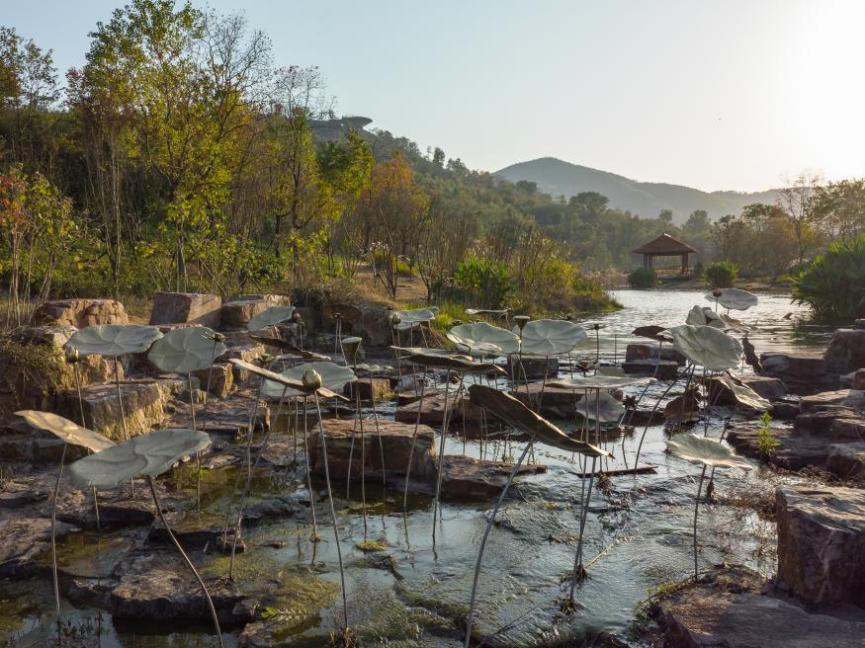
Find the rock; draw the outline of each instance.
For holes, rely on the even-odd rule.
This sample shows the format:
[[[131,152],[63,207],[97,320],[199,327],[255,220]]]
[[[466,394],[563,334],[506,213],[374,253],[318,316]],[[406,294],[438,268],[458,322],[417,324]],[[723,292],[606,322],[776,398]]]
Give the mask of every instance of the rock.
[[[836,487],[791,488],[782,487],[776,491],[776,506],[778,525],[778,579],[780,584],[807,604],[819,606],[834,606],[849,604],[865,607],[865,490]],[[865,636],[864,625],[861,636]]]
[[[105,324],[129,324],[129,319],[122,303],[109,299],[64,299],[45,302],[34,311],[30,322],[32,326],[50,325],[71,326],[77,328],[82,328],[87,326]]]
[[[828,446],[828,452],[826,462],[827,469],[841,479],[855,479],[865,477],[865,442],[853,442],[849,443],[832,444]]]
[[[865,318],[859,318],[855,320],[854,321],[854,328],[856,329],[865,330]]]
[[[657,620],[663,631],[661,641],[653,644],[666,648],[837,648],[843,646],[858,646],[865,631],[865,619],[848,615],[843,617],[812,613],[790,601],[769,591],[766,583],[754,572],[744,567],[735,566],[717,568],[702,576],[698,582],[685,583],[653,605],[650,614]]]
[[[220,321],[220,311],[222,304],[222,298],[216,295],[200,293],[159,292],[154,295],[150,321],[150,325],[179,324],[197,324],[213,328],[219,327]]]
[[[765,392],[780,398],[786,393],[782,383],[778,378],[756,377],[758,379],[746,381],[740,377],[724,374],[714,376],[709,377],[704,381],[708,388],[708,402],[714,405],[739,407],[751,412],[761,413],[771,407],[767,398],[753,389],[751,385],[757,386]]]
[[[362,401],[370,401],[374,398],[377,402],[389,398],[392,392],[390,380],[386,378],[360,378],[354,382],[346,383],[344,390],[344,394],[354,402],[358,395]]]
[[[268,352],[263,345],[253,342],[247,338],[238,340],[226,340],[228,347],[226,351],[223,355],[216,359],[216,363],[228,363],[230,359],[234,358],[243,360],[250,363],[255,363]],[[249,372],[232,365],[234,385],[244,384],[251,379]]]
[[[824,355],[827,371],[839,374],[845,374],[865,367],[865,329],[840,329],[835,331]]]
[[[798,402],[794,402],[787,400],[778,400],[771,403],[770,413],[773,419],[782,420],[794,420],[801,412]]]
[[[765,353],[759,357],[763,368],[763,375],[781,379],[791,393],[806,395],[837,388],[839,384],[839,376],[828,371],[826,362],[821,355],[805,352],[795,354]]]
[[[290,297],[279,295],[263,294],[240,296],[222,304],[221,311],[221,327],[226,330],[233,330],[246,329],[250,319],[268,308],[275,306],[289,306],[291,302]]]
[[[633,375],[644,375],[653,376],[660,380],[677,380],[679,366],[676,361],[668,360],[645,359],[641,360],[626,361],[622,365],[622,369],[626,374]]]
[[[471,457],[458,455],[446,455],[443,460],[441,499],[453,501],[490,501],[501,493],[513,468],[512,464],[508,463],[475,459]],[[546,466],[535,464],[523,464],[516,475],[538,474],[546,471]]]
[[[833,429],[837,420],[849,420],[855,422],[862,418],[859,414],[849,409],[841,407],[835,407],[826,409],[814,410],[801,414],[794,420],[794,434],[798,436],[808,435],[835,439]],[[837,428],[840,432],[843,426]]]
[[[506,369],[509,375],[515,377],[516,382],[523,382],[526,380],[534,380],[547,378],[547,380],[554,379],[558,376],[559,368],[559,362],[557,357],[551,356],[550,357],[525,354],[520,358],[519,354],[510,354],[507,358],[507,362]]]
[[[50,519],[46,517],[15,517],[13,518],[0,518],[0,538],[4,539],[0,545],[0,575],[9,576],[18,574],[27,569],[34,559],[50,547]],[[56,529],[57,538],[61,538],[78,529],[62,522],[58,522]]]
[[[127,431],[130,436],[149,431],[152,427],[161,423],[167,416],[165,405],[175,395],[181,393],[185,386],[185,380],[179,379],[144,379],[119,383],[122,402],[118,401],[116,386],[112,384],[92,385],[82,388],[82,401],[86,426],[116,441],[123,440],[123,421],[125,417]],[[76,391],[68,391],[61,394],[60,413],[72,419],[80,418],[78,396]]]
[[[235,393],[223,400],[208,400],[206,407],[196,408],[196,422],[199,430],[233,441],[246,438],[254,404],[252,400],[254,396],[247,393]],[[253,428],[256,433],[266,431],[270,426],[270,409],[265,400],[260,400],[256,408]],[[177,410],[166,423],[166,427],[189,427],[190,417],[187,405],[177,404]]]
[[[445,397],[443,391],[430,397],[424,396],[423,400],[408,404],[395,412],[395,421],[413,424],[418,420],[418,412],[420,408],[420,423],[437,427],[442,425],[445,411]],[[447,399],[447,409],[450,422],[454,424],[465,420],[466,423],[479,424],[483,421],[482,409],[471,403],[468,398],[461,395],[458,399],[454,397],[455,388],[451,387]],[[452,426],[450,430],[456,430]]]
[[[117,584],[110,593],[109,604],[112,615],[118,618],[162,623],[175,620],[210,622],[211,618],[209,607],[201,589],[186,567],[178,562],[169,562],[151,555],[136,558],[124,570]],[[210,578],[205,580],[220,622],[227,627],[239,627],[252,619],[242,604],[244,597],[233,582],[220,578]]]
[[[628,362],[639,360],[657,360],[659,357],[659,345],[655,344],[639,343],[633,343],[627,345],[625,360]],[[663,360],[673,361],[682,367],[686,363],[686,359],[684,355],[671,346],[668,345],[660,348],[660,359]]]
[[[694,392],[690,391],[687,393],[676,397],[669,401],[664,408],[664,415],[666,419],[683,421],[694,420],[699,416],[699,401]]]
[[[576,416],[576,404],[583,398],[583,394],[577,390],[555,387],[539,382],[533,382],[519,385],[513,396],[522,402],[528,407],[545,417],[556,418],[571,418]],[[540,401],[540,410],[536,409],[538,401]]]
[[[378,430],[373,420],[364,419],[364,454],[367,477],[381,470],[381,451],[379,447],[379,434],[381,439],[385,461],[386,475],[405,475],[408,464],[408,457],[412,454],[411,478],[419,480],[431,479],[435,470],[433,460],[435,441],[434,431],[426,425],[419,425],[413,453],[411,452],[415,425],[379,420]],[[355,419],[329,419],[324,421],[327,449],[328,464],[332,480],[345,481],[348,474],[349,458],[351,454],[351,480],[359,480],[361,475],[361,448],[359,427],[355,432]],[[324,466],[319,434],[312,432],[308,440],[312,471],[319,477],[324,477]],[[351,449],[353,435],[355,440],[353,453]]]
[[[234,384],[234,378],[233,365],[230,363],[214,363],[211,368],[193,372],[193,376],[198,379],[200,387],[208,392],[212,395],[218,398],[226,398],[232,389]]]
[[[773,377],[753,375],[741,375],[736,378],[760,396],[770,401],[775,401],[785,397],[787,393],[787,389],[782,380]]]
[[[861,369],[857,369],[854,374],[851,383],[851,388],[858,390],[865,390],[865,368]]]
[[[850,389],[835,390],[815,393],[807,396],[803,396],[800,401],[800,407],[803,412],[809,411],[825,405],[841,405],[850,394]]]

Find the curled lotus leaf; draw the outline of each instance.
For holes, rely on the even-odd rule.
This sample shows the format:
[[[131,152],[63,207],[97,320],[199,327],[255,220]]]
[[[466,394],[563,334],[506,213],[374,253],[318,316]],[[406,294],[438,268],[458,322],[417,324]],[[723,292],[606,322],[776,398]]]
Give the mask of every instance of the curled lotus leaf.
[[[405,347],[391,346],[390,348],[401,354],[403,359],[411,363],[429,368],[451,369],[459,372],[470,373],[481,373],[492,372],[504,374],[506,373],[502,368],[492,362],[477,361],[469,356],[454,353],[441,349],[437,349],[417,347]]]
[[[225,353],[227,347],[220,341],[213,341],[214,330],[204,327],[190,327],[173,330],[166,334],[152,345],[148,354],[148,360],[159,369],[166,372],[186,373],[209,368],[217,358]]]
[[[396,321],[395,328],[400,331],[409,330],[418,324],[432,321],[438,314],[438,307],[430,307],[421,309],[399,310],[393,311],[394,320]]]
[[[695,305],[689,312],[684,323],[695,326],[711,326],[715,328],[721,329],[725,328],[725,324],[722,318],[711,308]]]
[[[70,464],[69,473],[73,482],[80,488],[96,487],[101,489],[114,487],[135,477],[146,476],[154,477],[164,472],[182,460],[206,449],[210,443],[209,435],[202,432],[185,429],[162,429],[135,437],[121,444],[109,447]]]
[[[759,300],[757,296],[746,290],[735,288],[720,289],[720,295],[716,296],[711,293],[706,293],[705,298],[710,301],[715,301],[726,308],[733,310],[746,310],[752,306],[756,306]]]
[[[746,470],[753,468],[746,460],[735,454],[731,448],[722,442],[688,433],[677,435],[667,442],[667,449],[673,455],[692,463],[718,468],[740,468]]]
[[[306,396],[312,394],[312,391],[306,389],[303,384],[302,378],[289,378],[282,374],[263,368],[251,363],[233,357],[229,362],[241,369],[275,383]],[[345,397],[332,391],[324,386],[314,391],[322,398],[334,398],[345,401],[349,401]],[[278,394],[282,393],[281,387]]]
[[[614,375],[597,374],[590,376],[576,376],[566,379],[558,379],[547,382],[553,387],[578,390],[593,389],[617,389],[630,386],[651,384],[655,382],[655,378],[649,377],[621,376]]]
[[[139,325],[120,325],[107,324],[84,327],[75,332],[66,343],[67,348],[75,349],[81,356],[92,355],[99,355],[109,357],[117,357],[122,355],[146,352],[155,341],[162,337],[162,333],[155,327]]]
[[[686,324],[668,329],[673,338],[674,347],[693,363],[701,366],[711,371],[723,371],[737,366],[742,352],[742,347],[739,341],[720,330],[709,326],[694,326]]]
[[[454,326],[447,334],[448,339],[457,345],[458,350],[467,352],[475,356],[497,356],[515,353],[519,350],[519,337],[506,329],[492,325],[486,322],[478,322]]]
[[[70,445],[82,447],[94,453],[116,445],[113,441],[94,431],[80,426],[74,422],[58,415],[48,412],[32,410],[15,411],[15,415],[21,417],[32,427],[50,433]]]
[[[602,391],[599,391],[593,394],[589,394],[587,398],[583,398],[577,403],[576,410],[583,417],[593,421],[598,421],[601,423],[615,423],[621,420],[626,410],[623,404],[611,395]]]
[[[519,400],[500,390],[474,383],[468,389],[471,402],[476,405],[482,407],[508,425],[521,432],[531,435],[535,440],[569,452],[578,452],[588,456],[597,457],[610,455],[606,451],[590,444],[570,437],[553,424],[531,410]]]
[[[767,410],[771,407],[771,403],[756,392],[750,387],[737,378],[728,374],[721,374],[710,378],[729,390],[737,404],[749,409],[761,412]],[[719,388],[714,386],[715,389]]]
[[[525,353],[543,355],[559,355],[568,353],[574,349],[578,343],[587,338],[586,330],[582,326],[566,320],[542,319],[530,321],[523,326],[521,341],[522,351]],[[512,332],[519,334],[519,330],[516,326]]]
[[[355,373],[351,368],[339,365],[329,362],[317,362],[305,363],[282,371],[279,375],[299,383],[303,384],[303,378],[307,371],[313,370],[321,376],[321,388],[334,392],[340,392],[346,384],[357,380]],[[291,397],[302,396],[309,393],[307,389],[295,390],[282,383],[277,383],[271,380],[265,380],[261,390],[261,395],[266,398],[275,399],[281,398],[284,392],[285,397]]]
[[[247,326],[247,330],[252,331],[259,331],[286,321],[293,317],[296,309],[292,306],[274,306],[268,308],[254,316],[250,319]]]

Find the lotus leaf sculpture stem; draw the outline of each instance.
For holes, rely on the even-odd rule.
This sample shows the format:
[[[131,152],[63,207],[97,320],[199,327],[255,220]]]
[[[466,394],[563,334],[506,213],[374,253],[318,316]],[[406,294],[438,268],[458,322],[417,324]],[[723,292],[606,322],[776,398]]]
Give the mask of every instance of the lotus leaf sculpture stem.
[[[334,503],[330,477],[326,441],[326,437],[323,426],[323,420],[318,393],[314,391],[313,394],[317,413],[321,447],[321,455],[324,466],[328,497],[336,547],[341,581],[344,622],[346,629],[348,626],[347,597],[346,591],[345,578],[337,518]]]
[[[187,380],[189,399],[191,430],[197,431],[193,388],[191,372],[187,372]],[[201,466],[200,453],[196,453],[196,504],[197,512],[201,512]]]
[[[421,381],[420,394],[416,421],[412,437],[406,472],[403,499],[403,513],[407,512],[407,503],[410,479],[414,453],[423,406],[426,381],[426,373],[424,369],[423,378]]]
[[[702,468],[696,496],[693,523],[693,540],[694,562],[694,577],[696,581],[699,575],[698,562],[697,526],[698,520],[698,514],[700,498],[702,491],[702,487],[704,480],[707,466],[704,464]]]
[[[437,520],[440,506],[440,499],[442,476],[444,465],[445,448],[449,425],[452,419],[447,406],[448,398],[448,388],[450,380],[450,373],[449,371],[445,388],[445,398],[441,439],[441,445],[438,460],[438,468],[436,482],[436,488],[433,506],[433,524],[432,533],[433,543],[435,545]],[[460,381],[454,399],[454,405],[452,409],[455,413],[457,405],[457,396],[462,390],[464,383],[464,373],[460,372]]]
[[[206,599],[220,646],[224,648],[224,643],[217,613],[213,601],[207,588],[199,573],[173,533],[165,517],[157,495],[152,476],[147,475],[147,479],[156,510],[158,516],[169,537],[183,560],[191,571],[198,582]]]
[[[303,435],[304,453],[306,466],[307,486],[309,492],[311,516],[312,520],[312,531],[311,540],[315,546],[320,539],[317,529],[317,520],[315,508],[315,492],[313,488],[308,439],[308,417],[307,398],[304,396],[303,403],[304,414],[303,419]]]
[[[573,572],[569,596],[569,600],[573,605],[576,583],[583,579],[585,575],[585,569],[582,562],[583,554],[584,534],[592,492],[596,467],[597,457],[592,457],[592,464],[586,496],[584,501],[581,496],[581,508],[578,545],[575,557]]]
[[[75,381],[82,427],[87,427],[83,402],[80,374],[77,362],[73,362],[73,373]],[[97,532],[101,530],[99,507],[98,502],[96,487],[91,487],[93,499],[95,520]]]
[[[637,447],[635,459],[635,468],[639,466],[639,460],[643,443],[649,426],[654,416],[658,409],[661,402],[675,385],[677,381],[673,380],[657,399],[647,419]]]
[[[481,541],[476,562],[473,578],[469,609],[466,620],[465,648],[469,648],[471,641],[471,632],[473,621],[477,590],[484,552],[486,544],[497,514],[515,477],[526,457],[533,443],[528,442],[513,467],[488,520]]]
[[[52,499],[51,522],[51,539],[52,559],[53,581],[56,611],[58,622],[61,614],[58,567],[56,543],[56,517],[57,501],[59,493],[60,482],[61,482],[68,444],[64,442],[57,476],[54,487]]]

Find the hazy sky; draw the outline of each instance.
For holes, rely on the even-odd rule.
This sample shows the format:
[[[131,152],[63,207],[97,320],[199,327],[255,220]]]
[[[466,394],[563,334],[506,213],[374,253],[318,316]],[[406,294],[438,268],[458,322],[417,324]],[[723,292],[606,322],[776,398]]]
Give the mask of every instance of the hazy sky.
[[[830,179],[865,175],[865,84],[860,76],[865,55],[865,1],[799,0],[648,1],[508,0],[372,0],[317,2],[282,0],[211,0],[207,5],[222,11],[244,11],[251,27],[265,30],[271,37],[277,63],[319,66],[337,100],[337,113],[368,115],[376,126],[416,140],[422,148],[438,145],[473,168],[493,170],[517,162],[548,155],[642,180],[669,182],[707,189],[760,190],[806,169],[820,172]],[[0,0],[0,21],[53,50],[60,70],[82,63],[89,41],[87,33],[123,0]]]

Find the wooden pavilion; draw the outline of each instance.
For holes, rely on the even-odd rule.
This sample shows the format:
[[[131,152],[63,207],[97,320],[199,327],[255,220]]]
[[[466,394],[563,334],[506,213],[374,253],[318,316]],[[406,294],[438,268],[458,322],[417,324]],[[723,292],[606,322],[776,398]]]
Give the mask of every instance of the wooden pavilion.
[[[691,254],[697,254],[697,250],[667,234],[668,233],[664,233],[651,241],[632,251],[633,253],[642,255],[643,259],[643,266],[646,268],[653,268],[654,260],[655,257],[681,257],[681,274],[687,274],[689,271],[689,259]]]

